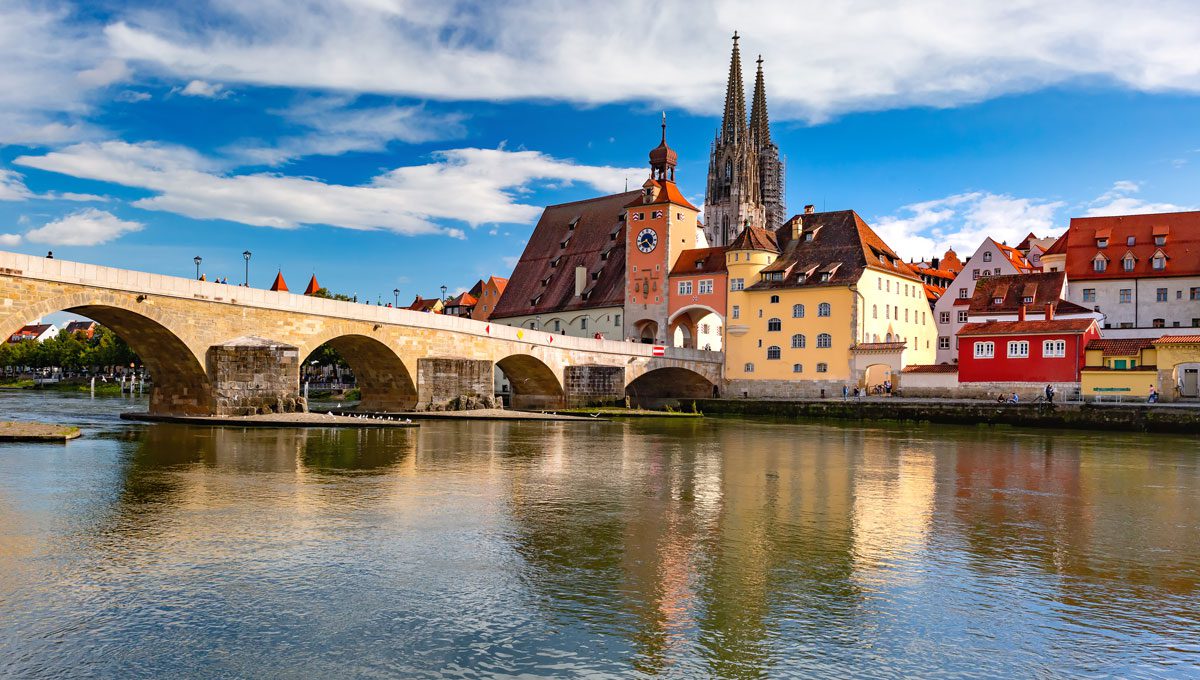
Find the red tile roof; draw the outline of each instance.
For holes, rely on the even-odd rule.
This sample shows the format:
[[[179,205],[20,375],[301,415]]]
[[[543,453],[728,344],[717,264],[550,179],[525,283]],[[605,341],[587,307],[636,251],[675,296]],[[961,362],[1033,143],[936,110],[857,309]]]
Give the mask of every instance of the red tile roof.
[[[491,315],[491,319],[592,308],[623,306],[625,299],[625,223],[619,219],[626,205],[641,195],[639,190],[546,207],[543,212],[510,279],[504,292]],[[581,265],[590,273],[600,272],[597,280],[588,279],[587,299],[575,295],[575,269]]]
[[[1037,270],[1026,258],[1021,252],[1012,247],[996,242],[992,239],[993,242],[1002,255],[1004,255],[1019,272],[1032,272]]]
[[[754,290],[808,286],[825,286],[846,285],[858,281],[866,268],[920,281],[919,276],[852,210],[796,215],[776,232],[777,240],[784,245],[778,260],[762,269],[762,273],[783,272],[783,281],[760,281],[746,288]],[[791,239],[794,220],[801,220],[803,234],[814,233],[812,240]],[[828,281],[821,281],[819,276],[804,277],[807,272],[826,272],[836,265],[836,269]]]
[[[278,272],[276,277],[270,288],[271,291],[282,292],[289,292],[288,288],[280,271]]]
[[[1156,214],[1073,218],[1067,233],[1060,241],[1065,240],[1066,270],[1071,280],[1102,280],[1200,275],[1200,211]],[[1151,259],[1160,248],[1153,243],[1155,235],[1167,237],[1161,249],[1167,258],[1165,270],[1154,270]],[[1104,272],[1095,272],[1092,262],[1097,253],[1103,253],[1110,261]],[[1120,262],[1127,252],[1132,252],[1135,259],[1134,270],[1126,272]],[[1109,238],[1107,247],[1102,249],[1097,246],[1097,236]],[[1128,246],[1126,239],[1134,236],[1134,246]],[[1058,247],[1057,242],[1051,251]]]
[[[725,257],[726,247],[712,247],[711,248],[693,249],[684,250],[680,254],[669,274],[673,276],[706,273],[723,273],[727,271]]]
[[[698,212],[699,210],[686,199],[673,181],[665,180],[647,179],[643,187],[657,186],[659,190],[657,199],[651,203],[644,203],[640,191],[637,198],[627,203],[624,207],[629,208],[646,205],[655,205],[668,202],[690,208]]]
[[[312,296],[320,287],[314,274],[313,274],[303,294]]]
[[[860,352],[905,350],[908,346],[906,342],[872,342],[868,343],[859,343],[851,347],[851,351]]]
[[[1090,341],[1086,348],[1090,351],[1101,350],[1104,357],[1119,356],[1135,356],[1142,350],[1153,346],[1156,340],[1151,338],[1108,339],[1097,338]]]
[[[753,226],[748,226],[742,230],[727,247],[727,251],[746,250],[755,250],[779,253],[779,247],[776,232]]]
[[[416,296],[413,303],[412,303],[406,308],[414,311],[422,311],[426,312],[431,311],[435,308],[440,301],[439,298],[424,299]]]
[[[13,343],[22,341],[35,339],[47,331],[52,328],[52,324],[30,324],[23,327],[15,333],[9,338],[9,342]]]
[[[1043,258],[1047,255],[1054,255],[1065,254],[1068,243],[1068,232],[1059,237],[1043,254]]]
[[[471,307],[478,303],[477,298],[468,292],[464,292],[454,298],[446,303],[446,306],[465,307]]]
[[[993,276],[981,278],[977,281],[974,294],[970,301],[970,312],[974,314],[997,313],[1017,313],[1022,304],[1026,304],[1030,312],[1042,309],[1047,302],[1059,305],[1066,281],[1066,273],[1059,271]],[[1030,303],[1022,303],[1026,297],[1033,297]],[[998,296],[1002,301],[998,304],[993,301]]]
[[[1200,335],[1177,335],[1173,336],[1163,336],[1152,342],[1156,345],[1171,344],[1200,344]]]
[[[933,365],[914,365],[908,366],[903,369],[904,373],[958,373],[958,366],[953,364],[935,364]]]
[[[1010,321],[994,321],[971,323],[965,325],[959,330],[958,336],[1015,335],[1029,335],[1075,333],[1084,333],[1097,322],[1093,319],[1053,319],[1048,321],[1044,320]]]
[[[68,323],[64,329],[65,332],[70,333],[80,332],[85,333],[94,329],[96,325],[94,321],[73,321]]]

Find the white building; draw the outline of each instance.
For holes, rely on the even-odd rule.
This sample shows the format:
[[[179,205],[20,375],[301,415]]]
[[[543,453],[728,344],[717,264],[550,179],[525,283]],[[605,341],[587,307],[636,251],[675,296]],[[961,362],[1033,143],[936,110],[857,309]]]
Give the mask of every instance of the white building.
[[[969,321],[969,310],[977,280],[993,276],[1031,273],[1036,270],[1018,250],[986,238],[973,255],[964,262],[962,270],[934,305],[934,318],[938,332],[936,363],[955,363],[957,356],[957,334],[960,328]]]

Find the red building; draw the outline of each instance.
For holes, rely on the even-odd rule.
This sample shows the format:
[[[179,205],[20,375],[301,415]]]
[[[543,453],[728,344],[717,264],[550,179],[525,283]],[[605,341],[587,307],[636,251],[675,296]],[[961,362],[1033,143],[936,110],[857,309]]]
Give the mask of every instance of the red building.
[[[1026,320],[1024,307],[1019,310],[1017,321],[991,321],[967,324],[959,332],[958,366],[960,383],[999,382],[1070,383],[1079,382],[1088,343],[1100,335],[1096,320],[1091,318],[1055,319],[1052,306],[1046,305],[1045,319]]]

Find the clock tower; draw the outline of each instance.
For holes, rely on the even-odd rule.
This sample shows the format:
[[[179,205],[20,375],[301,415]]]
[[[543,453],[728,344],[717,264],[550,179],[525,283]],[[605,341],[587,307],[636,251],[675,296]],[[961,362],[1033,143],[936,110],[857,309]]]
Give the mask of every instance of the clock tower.
[[[662,123],[662,136],[660,144],[650,152],[650,175],[643,185],[640,197],[625,206],[623,217],[625,224],[626,282],[624,336],[652,344],[671,344],[667,334],[669,297],[668,274],[682,251],[706,245],[698,221],[699,210],[685,199],[675,183],[677,155],[667,144],[665,139],[666,121],[664,112]]]

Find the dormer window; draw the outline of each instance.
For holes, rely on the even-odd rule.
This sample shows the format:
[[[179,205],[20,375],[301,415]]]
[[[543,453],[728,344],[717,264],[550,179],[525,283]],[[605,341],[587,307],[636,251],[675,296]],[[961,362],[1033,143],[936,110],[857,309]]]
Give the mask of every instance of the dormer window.
[[[1152,269],[1160,271],[1165,269],[1166,257],[1162,251],[1157,251],[1152,258]]]
[[[1102,238],[1097,238],[1097,247],[1102,249],[1107,247],[1108,243],[1108,238],[1104,237],[1100,237]]]
[[[1124,271],[1129,272],[1134,270],[1136,263],[1136,258],[1130,253],[1125,256],[1122,261],[1122,267]]]
[[[695,268],[698,269],[703,269],[705,265],[705,260],[697,260],[695,264]]]
[[[803,236],[803,241],[808,242],[812,242],[815,236],[815,233],[810,231],[811,232],[805,232]]]
[[[1025,304],[1031,304],[1033,301],[1033,297],[1031,296],[1024,296],[1021,301]]]
[[[549,282],[550,282],[552,277],[548,275],[548,276],[544,278],[541,280],[541,284],[543,287],[548,286]]]
[[[831,272],[821,272],[820,282],[827,282],[831,280],[832,274]]]
[[[599,279],[600,273],[601,272],[597,271],[591,273],[591,277],[593,281],[595,281]]]
[[[569,243],[570,239],[571,238],[568,238],[563,240],[560,244],[560,249],[565,249]]]
[[[552,260],[550,264],[551,268],[557,268],[559,265],[561,261],[561,256]]]
[[[572,231],[575,230],[576,226],[580,220],[580,216],[576,216],[568,225],[568,230]]]
[[[884,254],[880,253],[879,256],[879,260],[881,264],[886,265],[887,265],[888,262],[887,258]]]
[[[1166,237],[1165,235],[1156,235],[1154,238],[1154,244],[1157,246],[1161,246],[1165,245]]]
[[[1002,304],[1004,298],[1000,297],[994,297],[992,301],[993,303],[997,305]]]
[[[601,256],[601,260],[603,261],[607,261],[610,257],[611,249],[603,252],[602,252]]]
[[[1093,259],[1093,270],[1096,272],[1102,272],[1106,271],[1107,265],[1107,259],[1101,254],[1097,254]]]
[[[1126,240],[1127,246],[1131,247],[1135,245],[1136,241],[1136,237],[1133,235],[1129,235]]]

